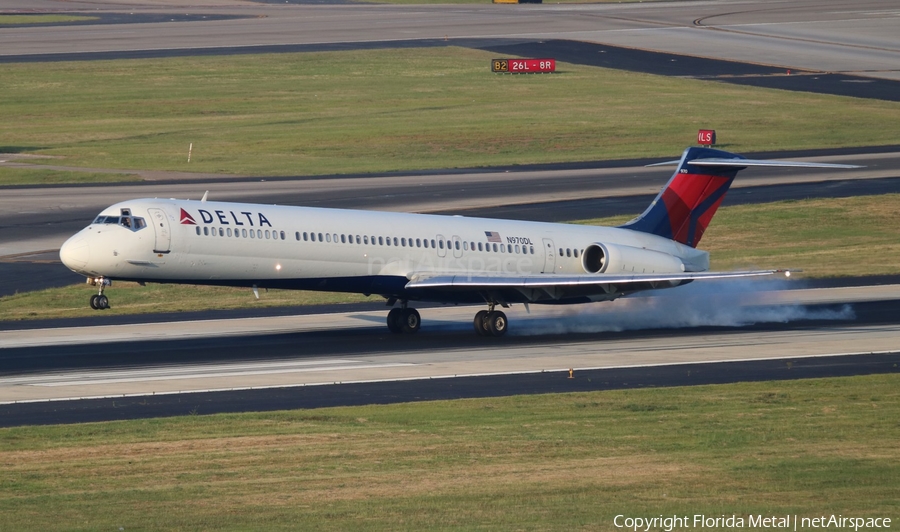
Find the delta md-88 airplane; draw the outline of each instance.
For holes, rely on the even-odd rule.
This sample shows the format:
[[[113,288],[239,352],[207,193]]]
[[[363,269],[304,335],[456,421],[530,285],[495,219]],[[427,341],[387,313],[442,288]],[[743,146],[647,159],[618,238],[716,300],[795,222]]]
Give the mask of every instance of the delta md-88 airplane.
[[[780,270],[709,272],[709,255],[696,247],[739,170],[753,166],[856,168],[848,165],[756,160],[717,150],[693,147],[686,149],[680,160],[662,164],[678,164],[673,177],[641,216],[617,228],[447,216],[216,202],[166,199],[134,199],[105,208],[92,223],[66,241],[60,249],[61,262],[100,289],[89,301],[93,309],[110,308],[104,290],[114,280],[288,289],[376,294],[388,300],[388,328],[394,333],[414,333],[420,328],[420,315],[410,302],[483,303],[488,307],[474,315],[474,329],[484,336],[502,336],[508,329],[506,314],[496,308],[515,303],[562,304],[608,301],[640,291],[676,287],[696,280],[769,275]]]

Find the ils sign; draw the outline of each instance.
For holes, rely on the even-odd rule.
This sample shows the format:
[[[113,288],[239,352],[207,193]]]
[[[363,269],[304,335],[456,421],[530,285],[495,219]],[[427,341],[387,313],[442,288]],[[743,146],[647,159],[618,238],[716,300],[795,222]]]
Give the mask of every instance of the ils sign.
[[[715,130],[700,129],[698,133],[698,144],[707,146],[716,145],[716,134]]]

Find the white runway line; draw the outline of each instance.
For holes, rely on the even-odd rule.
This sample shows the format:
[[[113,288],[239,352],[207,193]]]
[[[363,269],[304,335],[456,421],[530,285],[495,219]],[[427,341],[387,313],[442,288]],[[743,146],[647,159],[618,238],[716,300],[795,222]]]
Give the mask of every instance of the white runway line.
[[[412,363],[363,363],[353,360],[318,360],[316,361],[280,362],[253,364],[227,364],[208,366],[172,366],[98,372],[68,372],[64,374],[55,374],[10,378],[0,378],[0,385],[17,385],[50,387],[111,384],[123,383],[230,377],[241,377],[257,375],[334,371],[412,366]]]

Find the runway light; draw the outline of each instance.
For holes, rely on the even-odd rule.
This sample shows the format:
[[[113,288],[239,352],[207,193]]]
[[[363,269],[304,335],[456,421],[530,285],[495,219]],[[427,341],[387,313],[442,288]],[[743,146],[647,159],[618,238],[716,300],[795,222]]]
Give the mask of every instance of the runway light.
[[[785,273],[785,277],[789,277],[791,276],[791,272],[790,271],[786,271]]]

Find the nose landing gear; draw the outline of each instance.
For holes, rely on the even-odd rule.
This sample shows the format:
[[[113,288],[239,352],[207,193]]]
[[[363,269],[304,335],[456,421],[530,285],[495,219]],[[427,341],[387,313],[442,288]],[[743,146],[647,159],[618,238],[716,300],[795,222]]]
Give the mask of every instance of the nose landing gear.
[[[110,308],[108,297],[103,294],[104,288],[111,285],[111,280],[101,277],[99,278],[88,278],[86,283],[95,286],[99,286],[99,293],[90,297],[90,307],[95,310],[102,310]]]

